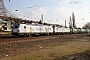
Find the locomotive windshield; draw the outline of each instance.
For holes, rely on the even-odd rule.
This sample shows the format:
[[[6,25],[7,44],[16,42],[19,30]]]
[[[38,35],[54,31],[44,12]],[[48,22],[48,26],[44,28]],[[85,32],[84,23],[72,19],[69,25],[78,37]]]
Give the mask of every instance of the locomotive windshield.
[[[17,29],[19,26],[19,24],[15,24],[13,27],[13,29]]]

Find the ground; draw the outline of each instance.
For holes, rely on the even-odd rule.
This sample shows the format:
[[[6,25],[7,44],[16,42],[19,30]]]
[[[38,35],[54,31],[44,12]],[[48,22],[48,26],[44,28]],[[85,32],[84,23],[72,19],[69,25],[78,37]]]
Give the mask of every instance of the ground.
[[[79,35],[81,34],[74,35],[74,34],[72,35],[67,35],[57,36],[53,38],[42,40],[27,41],[23,42],[16,42],[4,44],[0,44],[0,60],[90,60],[90,36],[85,34],[85,35],[83,34]]]

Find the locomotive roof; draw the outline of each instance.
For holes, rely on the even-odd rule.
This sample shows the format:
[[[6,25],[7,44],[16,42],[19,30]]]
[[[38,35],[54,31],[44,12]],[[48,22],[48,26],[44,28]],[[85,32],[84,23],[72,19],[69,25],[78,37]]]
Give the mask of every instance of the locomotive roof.
[[[50,25],[38,24],[31,24],[25,23],[27,24],[22,24],[21,23],[19,24],[15,24],[18,25],[27,25],[38,26],[48,26]]]

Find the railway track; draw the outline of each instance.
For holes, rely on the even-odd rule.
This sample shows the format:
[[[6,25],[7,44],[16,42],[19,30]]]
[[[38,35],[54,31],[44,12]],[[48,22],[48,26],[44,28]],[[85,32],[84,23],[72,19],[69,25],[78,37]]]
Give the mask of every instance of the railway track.
[[[74,38],[75,36],[82,35],[80,36],[84,35],[88,35],[86,34],[69,34],[67,35],[56,35],[44,36],[39,36],[27,37],[16,37],[11,35],[7,35],[3,36],[5,35],[1,36],[0,37],[0,44],[11,43],[15,42],[19,42],[32,41],[40,40],[51,39],[59,37],[63,37],[63,38],[67,37],[71,37]]]
[[[51,38],[55,38],[56,36],[55,35],[51,36],[39,36],[27,37],[17,37],[13,36],[9,35],[11,36],[0,36],[0,44],[6,43],[19,42],[31,41],[42,40]]]

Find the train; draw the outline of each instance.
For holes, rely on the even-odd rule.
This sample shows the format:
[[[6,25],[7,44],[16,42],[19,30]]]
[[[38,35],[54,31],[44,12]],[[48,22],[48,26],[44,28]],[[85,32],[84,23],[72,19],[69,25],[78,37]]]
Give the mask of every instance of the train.
[[[12,33],[11,34],[15,36],[26,36],[39,35],[47,35],[60,34],[58,35],[63,34],[69,34],[72,33],[70,34],[77,33],[89,33],[90,31],[89,29],[78,29],[70,28],[63,26],[50,25],[38,24],[30,24],[24,23],[26,24],[20,23],[16,24],[15,24],[12,29]]]

